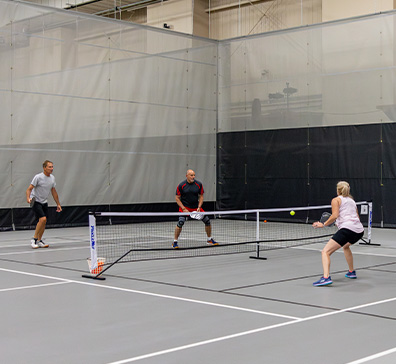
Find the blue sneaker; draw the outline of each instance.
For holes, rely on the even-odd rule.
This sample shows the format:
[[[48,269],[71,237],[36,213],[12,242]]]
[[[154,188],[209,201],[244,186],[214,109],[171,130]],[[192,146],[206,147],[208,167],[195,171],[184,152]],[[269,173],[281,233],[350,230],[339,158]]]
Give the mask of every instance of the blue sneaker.
[[[313,283],[313,286],[324,286],[331,285],[333,283],[330,276],[327,278],[325,278],[323,277],[317,281]]]
[[[177,242],[173,242],[172,246],[174,249],[178,249],[179,247],[178,248],[178,243]]]
[[[357,277],[355,269],[354,271],[350,272],[349,270],[345,275],[345,277],[352,279],[356,279]]]
[[[211,240],[207,240],[207,244],[213,246],[220,245],[215,241],[213,240],[215,239],[209,239]]]

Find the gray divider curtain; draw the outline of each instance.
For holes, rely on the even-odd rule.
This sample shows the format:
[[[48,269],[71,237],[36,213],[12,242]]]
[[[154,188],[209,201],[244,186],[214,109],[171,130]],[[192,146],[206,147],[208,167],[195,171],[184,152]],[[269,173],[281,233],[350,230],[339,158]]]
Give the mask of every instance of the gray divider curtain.
[[[216,173],[217,42],[165,30],[23,3],[0,0],[0,147],[1,151],[0,162],[0,225],[7,229],[13,224],[18,228],[28,227],[35,222],[26,202],[25,192],[34,175],[42,171],[42,164],[45,159],[53,161],[58,193],[65,210],[60,214],[53,213],[54,202],[49,198],[51,208],[50,225],[87,223],[87,209],[142,208],[146,205],[177,210],[174,198],[177,184],[185,178],[187,168],[194,168],[198,178],[204,182],[206,201],[215,201]]]

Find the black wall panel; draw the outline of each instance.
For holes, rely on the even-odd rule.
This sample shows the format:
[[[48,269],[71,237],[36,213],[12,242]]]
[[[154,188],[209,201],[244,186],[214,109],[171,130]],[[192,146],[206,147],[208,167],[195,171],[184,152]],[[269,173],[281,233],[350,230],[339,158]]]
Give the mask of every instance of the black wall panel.
[[[383,162],[381,171],[383,179],[396,179],[396,128],[394,124],[384,124],[382,128],[382,146],[383,150],[382,155],[382,162]]]
[[[249,132],[246,137],[247,151],[248,177],[253,178],[279,178],[279,177],[296,179],[301,178],[306,179],[307,172],[308,152],[308,132],[304,129],[300,129],[290,130],[286,129],[284,130],[272,130],[265,132]],[[293,164],[288,163],[293,155]],[[276,160],[273,159],[276,155]]]
[[[381,148],[381,127],[378,123],[377,125],[316,128],[310,129],[310,146],[309,150],[311,161],[311,178],[334,178],[338,179],[355,178],[379,178],[380,174]]]
[[[329,204],[332,198],[336,196],[336,183],[344,179],[350,183],[352,194],[357,201],[366,200],[373,200],[373,220],[375,226],[396,226],[396,210],[393,206],[393,202],[396,197],[396,123],[381,124],[272,130],[223,133],[218,134],[218,168],[217,209],[265,208],[288,207]]]
[[[11,209],[0,209],[0,231],[9,230],[13,229],[12,228],[12,218]]]

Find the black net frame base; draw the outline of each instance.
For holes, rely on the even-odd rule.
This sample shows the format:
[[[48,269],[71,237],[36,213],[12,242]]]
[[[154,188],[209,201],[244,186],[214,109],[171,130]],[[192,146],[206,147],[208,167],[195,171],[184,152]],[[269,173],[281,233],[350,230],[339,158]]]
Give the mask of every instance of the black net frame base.
[[[87,274],[83,274],[82,276],[83,278],[87,278],[97,280],[106,280],[106,278],[101,276],[102,273],[101,273],[97,275]]]
[[[360,244],[358,245],[371,246],[381,246],[381,244],[376,243],[372,243],[370,242],[372,241],[368,240],[362,238],[361,240],[363,241],[358,243]]]
[[[99,280],[106,280],[106,278],[101,276],[103,275],[102,274],[112,267],[114,265],[120,261],[134,250],[132,249],[128,251],[115,261],[108,266],[101,272],[96,275],[97,276],[90,274],[86,274],[82,275],[83,278],[87,278]]]
[[[256,255],[254,256],[249,256],[250,259],[264,260],[268,260],[267,259],[266,257],[261,257],[260,254],[260,247],[259,242],[256,242],[257,246],[256,244]]]

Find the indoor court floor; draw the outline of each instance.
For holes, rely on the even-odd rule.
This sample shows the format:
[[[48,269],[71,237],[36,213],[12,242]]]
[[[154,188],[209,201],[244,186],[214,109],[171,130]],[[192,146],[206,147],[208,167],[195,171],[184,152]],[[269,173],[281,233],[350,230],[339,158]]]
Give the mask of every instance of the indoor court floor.
[[[17,231],[1,232],[0,251],[0,302],[2,331],[0,343],[0,364],[118,364],[135,362],[151,364],[208,364],[212,363],[241,364],[265,363],[300,364],[355,364],[362,363],[381,364],[396,363],[396,230],[373,229],[372,242],[382,246],[354,245],[353,250],[358,278],[353,280],[344,277],[347,267],[342,251],[332,255],[331,275],[334,283],[328,287],[313,287],[312,283],[322,276],[320,251],[325,244],[319,244],[262,252],[268,260],[249,259],[248,253],[205,257],[159,260],[118,264],[106,272],[104,281],[83,278],[81,274],[88,273],[89,240],[88,227],[61,229],[48,229],[43,235],[50,248],[33,250],[30,246],[31,231]]]

